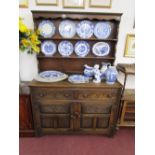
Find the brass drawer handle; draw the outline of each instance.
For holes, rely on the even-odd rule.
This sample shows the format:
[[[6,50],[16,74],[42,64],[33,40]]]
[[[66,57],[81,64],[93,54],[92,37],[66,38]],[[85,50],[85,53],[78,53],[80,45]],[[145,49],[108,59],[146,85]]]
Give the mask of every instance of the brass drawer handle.
[[[83,94],[84,99],[85,98],[88,97],[88,94]]]
[[[113,96],[111,94],[107,94],[107,97],[110,98]]]
[[[43,97],[47,95],[46,93],[42,93],[38,95],[41,97]]]
[[[69,97],[71,95],[67,94],[64,94],[65,97]]]

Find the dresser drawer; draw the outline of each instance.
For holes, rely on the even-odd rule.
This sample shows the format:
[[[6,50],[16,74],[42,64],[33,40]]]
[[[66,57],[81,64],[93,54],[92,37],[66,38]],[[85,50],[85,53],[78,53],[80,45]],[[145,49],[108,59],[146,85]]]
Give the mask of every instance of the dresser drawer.
[[[37,89],[32,89],[32,93],[34,98],[40,100],[52,100],[50,99],[59,100],[72,100],[74,97],[74,92],[72,90],[64,89],[44,88],[41,88]]]
[[[94,101],[106,99],[111,99],[109,100],[113,99],[116,99],[118,95],[118,90],[116,89],[106,89],[102,90],[102,89],[99,90],[98,88],[97,90],[93,89],[89,90],[91,89],[87,90],[77,90],[76,94],[77,93],[78,94],[77,97],[78,100],[92,100],[90,101],[94,100]]]
[[[103,89],[105,90],[99,89],[66,89],[46,88],[40,88],[38,89],[32,89],[32,93],[34,98],[40,100],[48,100],[52,99],[57,100],[74,100],[72,99],[81,100],[92,100],[97,101],[95,100],[112,99],[116,99],[118,95],[119,92],[118,89]]]

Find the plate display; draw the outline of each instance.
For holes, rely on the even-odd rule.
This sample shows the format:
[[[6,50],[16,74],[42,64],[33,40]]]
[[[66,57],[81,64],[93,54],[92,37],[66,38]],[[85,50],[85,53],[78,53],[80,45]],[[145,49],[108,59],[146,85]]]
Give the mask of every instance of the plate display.
[[[76,84],[83,83],[88,83],[89,82],[89,78],[86,77],[82,75],[75,74],[70,76],[69,75],[68,81],[72,83],[78,83]]]
[[[73,52],[74,48],[71,42],[67,41],[61,41],[58,46],[58,50],[60,54],[61,55],[65,57],[66,57],[70,56]]]
[[[43,82],[56,82],[61,81],[67,78],[69,76],[61,72],[52,70],[48,70],[50,71],[44,71],[40,73],[34,78],[36,81]]]
[[[107,22],[98,22],[95,26],[94,31],[94,35],[99,39],[104,39],[108,38],[111,32],[111,27],[109,23]]]
[[[59,27],[59,31],[60,35],[64,38],[71,38],[75,35],[76,31],[76,26],[74,22],[70,20],[64,20],[60,23]]]
[[[85,41],[78,41],[75,45],[75,51],[76,55],[80,56],[78,57],[83,57],[87,56],[90,51],[90,45]]]
[[[95,44],[94,43],[92,51],[94,55],[99,56],[104,56],[108,55],[110,51],[110,47],[108,43],[104,42],[99,42]]]
[[[87,20],[82,20],[84,21],[79,22],[77,25],[76,29],[77,33],[79,36],[80,37],[86,39],[84,38],[89,38],[93,35],[94,29],[94,25],[91,21]]]
[[[44,41],[41,45],[41,50],[43,54],[47,56],[51,56],[55,54],[56,52],[56,44],[54,42],[50,41]]]
[[[42,20],[44,21],[40,22],[38,28],[40,32],[40,35],[45,38],[49,38],[53,36],[55,33],[55,29],[56,31],[55,25],[53,24],[54,23],[49,20]]]

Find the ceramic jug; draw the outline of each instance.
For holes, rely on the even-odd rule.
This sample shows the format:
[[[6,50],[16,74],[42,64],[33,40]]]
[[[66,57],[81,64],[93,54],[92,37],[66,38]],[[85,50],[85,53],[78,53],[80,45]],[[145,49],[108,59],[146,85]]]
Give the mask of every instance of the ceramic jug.
[[[107,70],[106,71],[106,83],[109,84],[114,84],[116,82],[118,73],[115,66],[109,66]]]
[[[94,68],[90,66],[89,67],[86,63],[84,66],[85,67],[84,70],[84,75],[89,78],[92,78],[94,74]]]

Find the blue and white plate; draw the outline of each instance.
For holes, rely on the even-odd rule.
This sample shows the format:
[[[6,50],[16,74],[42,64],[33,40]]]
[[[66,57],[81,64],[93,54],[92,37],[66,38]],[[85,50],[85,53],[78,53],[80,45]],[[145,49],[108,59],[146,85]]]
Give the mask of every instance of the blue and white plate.
[[[59,78],[63,76],[65,74],[63,73],[58,71],[54,71],[53,70],[49,71],[44,71],[39,74],[41,76],[39,77],[46,78]]]
[[[68,81],[72,83],[78,83],[76,84],[81,83],[88,83],[89,82],[89,78],[86,77],[82,75],[75,74],[70,76],[69,75]]]
[[[61,55],[65,57],[69,57],[73,52],[74,48],[71,42],[67,41],[61,41],[58,46],[58,50],[60,54]]]
[[[59,31],[60,35],[64,38],[71,38],[75,35],[76,31],[76,26],[74,22],[70,20],[64,20],[60,23],[59,27]]]
[[[79,57],[83,57],[87,56],[90,51],[90,45],[85,41],[78,41],[75,45],[75,52]]]
[[[104,39],[108,38],[111,32],[111,25],[107,22],[98,22],[95,26],[94,31],[94,35],[99,39]]]
[[[79,36],[79,37],[84,38],[89,38],[93,35],[94,29],[94,25],[91,21],[87,20],[82,20],[84,21],[79,22],[77,25],[76,29],[77,33]]]
[[[49,20],[42,20],[44,21],[40,22],[38,28],[40,32],[40,35],[45,38],[49,38],[53,36],[55,33],[55,29],[56,31],[55,25],[53,24],[54,23]]]
[[[94,43],[92,51],[94,55],[99,56],[104,56],[108,55],[110,51],[110,47],[108,43],[104,42],[99,42],[95,44]]]
[[[52,70],[48,70],[50,71],[44,71],[38,74],[34,79],[35,80],[41,82],[56,82],[61,81],[69,77],[68,76],[68,75],[65,74],[61,72]]]
[[[47,56],[51,56],[55,54],[56,52],[56,44],[54,42],[50,41],[44,41],[41,45],[41,49],[42,53],[46,55]]]

